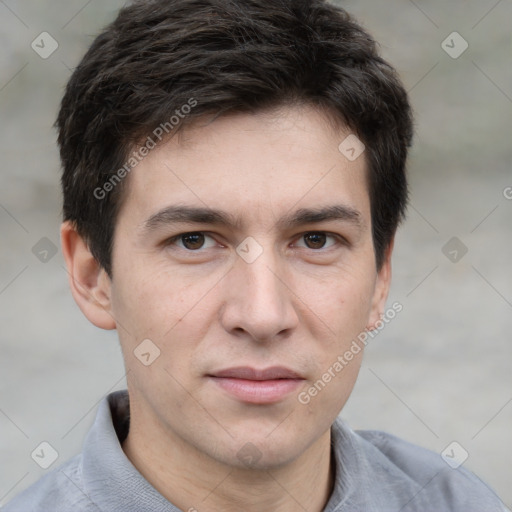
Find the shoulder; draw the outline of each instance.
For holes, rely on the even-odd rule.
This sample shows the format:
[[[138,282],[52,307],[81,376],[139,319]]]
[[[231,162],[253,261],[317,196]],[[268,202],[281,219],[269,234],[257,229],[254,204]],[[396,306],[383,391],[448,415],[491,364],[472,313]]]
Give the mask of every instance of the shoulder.
[[[397,471],[404,478],[417,484],[418,492],[404,510],[422,510],[422,507],[436,505],[436,510],[444,510],[458,512],[479,512],[484,510],[488,512],[502,512],[506,510],[498,496],[483,482],[474,474],[457,463],[456,459],[451,466],[444,460],[440,454],[413,444],[386,432],[372,430],[354,431],[369,457],[377,461],[382,471],[391,473],[396,477]],[[451,450],[449,456],[457,458],[457,453]]]
[[[81,453],[57,468],[49,472],[32,485],[16,496],[2,508],[2,512],[40,512],[44,511],[61,512],[98,512],[99,510],[89,498],[83,486],[81,471]]]

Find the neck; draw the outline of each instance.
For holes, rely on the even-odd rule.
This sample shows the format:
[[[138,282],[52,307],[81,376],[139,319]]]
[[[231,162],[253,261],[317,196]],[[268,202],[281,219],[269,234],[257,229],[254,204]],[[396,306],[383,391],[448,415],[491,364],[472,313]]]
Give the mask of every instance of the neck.
[[[238,512],[241,508],[246,512],[259,512],[263,510],[272,510],[276,512],[295,512],[299,509],[315,512],[321,512],[329,500],[334,484],[334,461],[331,456],[331,436],[330,429],[290,464],[261,470],[233,467],[218,461],[199,451],[178,436],[141,419],[148,417],[132,409],[129,433],[122,446],[124,453],[146,480],[166,499],[182,510],[190,512],[212,512],[220,510],[227,512]]]

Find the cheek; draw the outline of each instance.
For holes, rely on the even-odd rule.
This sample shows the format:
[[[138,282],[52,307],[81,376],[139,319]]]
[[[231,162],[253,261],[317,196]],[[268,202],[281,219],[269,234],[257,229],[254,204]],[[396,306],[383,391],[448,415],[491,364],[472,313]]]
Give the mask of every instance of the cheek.
[[[365,328],[369,318],[375,282],[362,272],[345,271],[334,273],[320,281],[311,278],[303,281],[302,285],[298,285],[303,289],[298,295],[305,298],[304,301],[314,313],[328,325],[332,334],[348,334],[354,331],[359,331]]]
[[[120,325],[135,339],[146,338],[155,339],[161,336],[164,323],[170,329],[174,317],[179,315],[180,305],[183,301],[183,297],[178,288],[168,285],[168,277],[156,273],[144,272],[144,267],[137,267],[133,266],[127,267],[119,266],[112,291],[112,300],[113,314]]]
[[[345,405],[355,385],[360,368],[362,359],[363,350],[350,356],[350,362],[345,357],[346,350],[350,347],[346,345],[331,353],[321,366],[313,379],[303,388],[298,396],[299,408],[309,419],[317,424],[322,421],[323,429],[327,429]],[[309,422],[303,422],[306,427]]]
[[[188,345],[192,346],[195,338],[200,335],[202,327],[207,324],[208,312],[208,305],[211,300],[207,292],[216,283],[198,279],[187,279],[173,272],[155,267],[151,271],[151,265],[148,264],[119,273],[117,277],[117,285],[113,287],[112,293],[113,315],[126,332],[124,337],[131,337],[130,344],[149,338],[162,347],[173,345],[178,350],[180,339],[186,338]]]

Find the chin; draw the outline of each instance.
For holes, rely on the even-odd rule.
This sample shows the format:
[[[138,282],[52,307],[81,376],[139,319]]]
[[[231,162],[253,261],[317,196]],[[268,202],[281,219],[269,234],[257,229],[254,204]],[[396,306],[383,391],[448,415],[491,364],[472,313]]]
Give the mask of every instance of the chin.
[[[257,434],[246,434],[237,436],[237,440],[232,444],[227,463],[232,466],[242,469],[259,470],[268,470],[275,469],[288,464],[294,460],[306,450],[308,443],[304,435],[295,434],[285,429],[278,434],[274,430],[274,433],[269,435],[266,430],[260,429]],[[234,446],[235,450],[231,451]]]

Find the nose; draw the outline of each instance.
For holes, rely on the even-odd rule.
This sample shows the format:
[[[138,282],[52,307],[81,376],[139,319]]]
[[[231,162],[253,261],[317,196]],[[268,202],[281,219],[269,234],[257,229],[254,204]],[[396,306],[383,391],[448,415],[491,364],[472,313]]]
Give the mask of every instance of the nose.
[[[277,259],[273,252],[270,248],[265,248],[262,253],[256,260],[250,263],[240,257],[236,258],[233,267],[224,280],[225,292],[225,301],[221,310],[221,323],[227,332],[240,336],[244,334],[256,341],[263,342],[274,340],[279,336],[283,337],[289,335],[298,324],[299,320],[294,304],[297,299],[292,291],[293,287],[289,274],[285,272],[284,265],[277,265]]]

